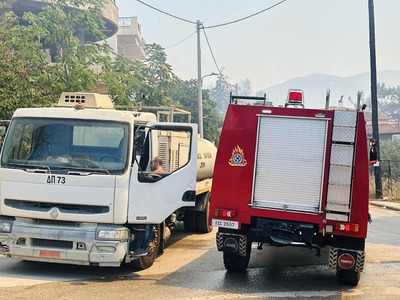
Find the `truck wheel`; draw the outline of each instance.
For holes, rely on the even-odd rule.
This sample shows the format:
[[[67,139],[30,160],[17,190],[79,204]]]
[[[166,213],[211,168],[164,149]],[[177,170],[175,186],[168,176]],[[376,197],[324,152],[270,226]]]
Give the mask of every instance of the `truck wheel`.
[[[226,269],[226,270],[234,272],[245,272],[248,266],[249,261],[251,252],[251,247],[252,243],[248,242],[246,245],[246,250],[247,256],[242,256],[236,253],[231,252],[227,251],[223,251],[223,255],[224,265]]]
[[[210,197],[210,193],[206,193],[205,198],[204,196],[205,206],[204,211],[197,211],[196,214],[196,231],[203,233],[208,233],[212,231],[213,227],[209,225],[209,214],[210,202],[209,204]]]
[[[160,225],[158,224],[153,226],[153,237],[148,248],[148,253],[146,256],[142,256],[136,259],[131,262],[132,266],[141,270],[146,269],[152,266],[158,254],[158,252],[160,244]]]
[[[336,275],[337,279],[339,283],[347,285],[356,286],[358,283],[360,279],[360,272],[358,272],[350,270],[337,270]]]
[[[187,210],[186,209],[184,213],[184,217],[183,221],[184,227],[187,232],[195,232],[196,230],[196,216],[195,211]]]

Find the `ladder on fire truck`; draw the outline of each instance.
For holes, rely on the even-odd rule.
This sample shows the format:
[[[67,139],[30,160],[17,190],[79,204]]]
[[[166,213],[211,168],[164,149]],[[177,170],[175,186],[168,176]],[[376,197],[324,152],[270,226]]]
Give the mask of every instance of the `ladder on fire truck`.
[[[330,156],[328,187],[326,210],[326,217],[328,220],[349,221],[350,215],[352,182],[354,165],[354,154],[356,141],[357,121],[357,111],[339,110],[335,110],[334,115]]]

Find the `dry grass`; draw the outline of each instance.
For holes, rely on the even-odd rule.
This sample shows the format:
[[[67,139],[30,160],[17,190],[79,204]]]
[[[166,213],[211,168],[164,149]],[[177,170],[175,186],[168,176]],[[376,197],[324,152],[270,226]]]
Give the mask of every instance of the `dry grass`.
[[[386,177],[382,177],[382,195],[384,200],[387,200],[395,202],[400,202],[400,181],[395,181],[390,179]],[[376,194],[375,182],[375,178],[373,174],[371,177],[370,175],[369,193],[370,191],[371,198],[374,198]]]

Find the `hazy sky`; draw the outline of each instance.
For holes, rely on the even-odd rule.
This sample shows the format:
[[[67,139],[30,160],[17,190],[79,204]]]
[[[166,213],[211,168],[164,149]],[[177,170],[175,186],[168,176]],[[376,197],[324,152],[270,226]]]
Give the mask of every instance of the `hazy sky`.
[[[214,55],[214,61],[203,33],[201,34],[202,74],[218,73],[218,67],[234,84],[246,79],[251,81],[254,92],[293,78],[318,73],[340,76],[350,76],[370,71],[368,0],[286,0],[278,6],[250,18],[228,25],[205,29],[209,44]],[[120,16],[137,16],[146,43],[156,43],[165,48],[168,62],[176,75],[183,79],[197,78],[197,46],[196,25],[171,17],[153,9],[135,0],[116,0]],[[143,0],[142,1],[167,13],[192,22],[201,21],[205,27],[227,23],[255,14],[283,0]],[[400,70],[400,0],[374,0],[377,70]],[[208,77],[204,79],[204,85],[216,79]]]

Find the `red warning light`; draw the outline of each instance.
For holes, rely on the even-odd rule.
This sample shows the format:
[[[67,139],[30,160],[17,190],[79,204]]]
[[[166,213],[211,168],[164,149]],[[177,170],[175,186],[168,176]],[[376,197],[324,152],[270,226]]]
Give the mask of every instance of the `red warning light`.
[[[289,91],[288,102],[291,103],[302,103],[303,99],[303,92],[301,91]]]
[[[297,108],[300,107],[304,108],[304,95],[303,90],[299,89],[289,89],[289,90],[286,103],[285,102],[285,107],[293,107]]]

